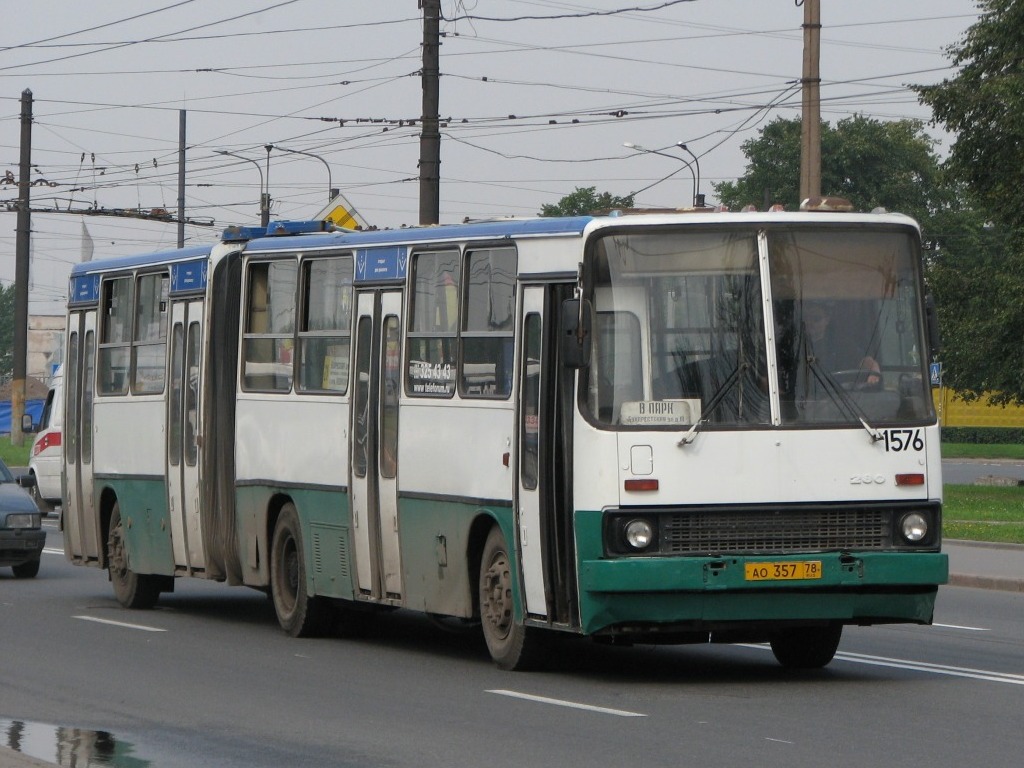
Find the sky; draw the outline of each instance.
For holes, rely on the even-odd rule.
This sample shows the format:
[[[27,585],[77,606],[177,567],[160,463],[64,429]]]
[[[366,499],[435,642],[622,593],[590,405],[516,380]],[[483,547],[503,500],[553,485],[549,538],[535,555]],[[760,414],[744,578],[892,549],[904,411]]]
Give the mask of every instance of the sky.
[[[19,172],[21,94],[28,88],[33,96],[31,314],[63,314],[69,267],[81,259],[86,232],[95,258],[175,248],[177,225],[95,212],[164,209],[177,212],[179,124],[185,112],[187,245],[215,240],[226,225],[258,223],[260,191],[270,190],[272,219],[311,219],[327,204],[329,188],[338,188],[368,223],[385,229],[418,223],[422,15],[416,0],[109,0],[97,4],[70,0],[0,0],[5,22],[0,30],[0,178]],[[697,186],[714,203],[713,183],[737,179],[746,170],[742,145],[773,119],[800,117],[804,7],[791,0],[442,0],[440,222],[534,214],[582,186],[623,196],[635,193],[637,207],[685,206]],[[857,113],[881,120],[931,118],[907,85],[937,83],[954,74],[947,51],[979,17],[976,0],[821,0],[821,117],[830,124]],[[16,184],[0,182],[0,283],[10,286],[15,276]],[[951,138],[927,126],[943,155]],[[680,141],[700,160],[687,168]],[[627,142],[665,154],[627,149]]]

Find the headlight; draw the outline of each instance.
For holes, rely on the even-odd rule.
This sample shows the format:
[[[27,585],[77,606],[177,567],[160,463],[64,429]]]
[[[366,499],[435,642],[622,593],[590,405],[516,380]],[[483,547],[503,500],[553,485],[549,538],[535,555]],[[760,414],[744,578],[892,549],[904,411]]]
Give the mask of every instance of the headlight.
[[[6,515],[6,527],[12,529],[35,528],[39,528],[41,524],[40,514],[36,513],[14,513]]]
[[[650,522],[643,519],[635,519],[628,522],[624,527],[624,536],[627,543],[635,550],[643,550],[650,546],[654,539],[654,532]]]
[[[923,540],[927,537],[929,528],[927,519],[921,514],[916,512],[912,512],[904,516],[900,522],[900,530],[901,534],[906,541],[912,543],[916,543]]]

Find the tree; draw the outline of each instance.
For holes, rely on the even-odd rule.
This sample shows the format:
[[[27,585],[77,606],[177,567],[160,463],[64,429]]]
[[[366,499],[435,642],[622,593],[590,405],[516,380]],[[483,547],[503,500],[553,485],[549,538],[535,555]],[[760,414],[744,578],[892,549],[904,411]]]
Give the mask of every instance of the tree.
[[[945,381],[968,399],[987,392],[998,402],[1024,403],[1024,240],[1024,57],[1024,0],[980,0],[981,19],[968,30],[962,42],[947,51],[958,73],[937,85],[915,87],[920,99],[933,109],[934,120],[956,136],[944,168],[979,210],[972,221],[959,220],[954,227],[939,226],[938,248],[929,270],[943,332]]]
[[[981,18],[967,32],[962,42],[948,50],[953,64],[959,68],[957,74],[937,85],[916,87],[920,100],[932,108],[934,120],[956,136],[946,165],[950,173],[965,184],[996,222],[1018,229],[1024,228],[1024,81],[1024,0],[980,0]]]
[[[596,193],[596,187],[591,186],[586,188],[578,187],[571,193],[560,199],[558,203],[543,205],[539,215],[543,217],[574,216],[590,214],[599,211],[627,208],[632,208],[634,204],[632,194],[625,197],[612,196],[609,192]]]
[[[939,160],[934,151],[935,141],[925,133],[923,123],[913,120],[885,122],[858,115],[838,121],[835,127],[823,122],[821,129],[822,158],[821,187],[824,194],[845,197],[859,210],[871,210],[878,207],[904,212],[919,219],[925,218],[934,207],[942,185]],[[757,138],[746,141],[741,147],[748,159],[746,174],[736,181],[712,184],[719,200],[732,210],[751,204],[760,209],[779,202],[791,211],[799,207],[800,142],[801,119],[788,120],[780,118],[768,124]]]

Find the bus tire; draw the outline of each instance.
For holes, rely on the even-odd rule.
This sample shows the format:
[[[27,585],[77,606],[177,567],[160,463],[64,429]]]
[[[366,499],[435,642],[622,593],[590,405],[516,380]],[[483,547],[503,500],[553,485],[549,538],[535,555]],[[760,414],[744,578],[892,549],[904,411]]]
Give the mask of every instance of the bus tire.
[[[112,584],[116,599],[123,607],[131,609],[148,609],[154,606],[160,594],[158,577],[136,573],[129,568],[128,555],[125,543],[124,527],[119,507],[119,502],[115,502],[111,515],[107,547],[108,576]]]
[[[837,624],[823,627],[809,627],[784,630],[770,638],[770,646],[778,662],[783,666],[790,669],[817,669],[826,666],[833,660],[841,638],[842,625]]]
[[[294,504],[287,503],[282,508],[275,527],[272,541],[270,566],[271,594],[279,624],[292,637],[308,637],[323,634],[327,629],[332,618],[331,606],[322,598],[308,596],[301,528]]]
[[[511,561],[505,539],[499,527],[495,524],[490,531],[483,549],[479,577],[479,599],[481,627],[488,650],[494,662],[499,668],[507,670],[523,670],[538,668],[542,658],[541,638],[537,630],[516,622],[514,614],[513,579]]]

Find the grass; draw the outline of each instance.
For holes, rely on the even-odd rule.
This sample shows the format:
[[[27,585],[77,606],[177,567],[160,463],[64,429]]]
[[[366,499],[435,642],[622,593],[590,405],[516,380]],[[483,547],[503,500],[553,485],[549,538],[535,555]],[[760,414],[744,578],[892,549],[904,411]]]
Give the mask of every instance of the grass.
[[[21,447],[12,446],[10,436],[4,436],[0,437],[0,458],[9,467],[27,467],[29,462],[29,457],[34,435],[25,435],[24,443]]]
[[[946,485],[944,489],[943,534],[945,538],[1008,543],[1024,544],[1024,488],[1017,487],[965,485]]]
[[[1024,444],[982,444],[960,443],[942,443],[942,458],[947,459],[967,458],[974,459],[1003,459],[1024,460]]]

